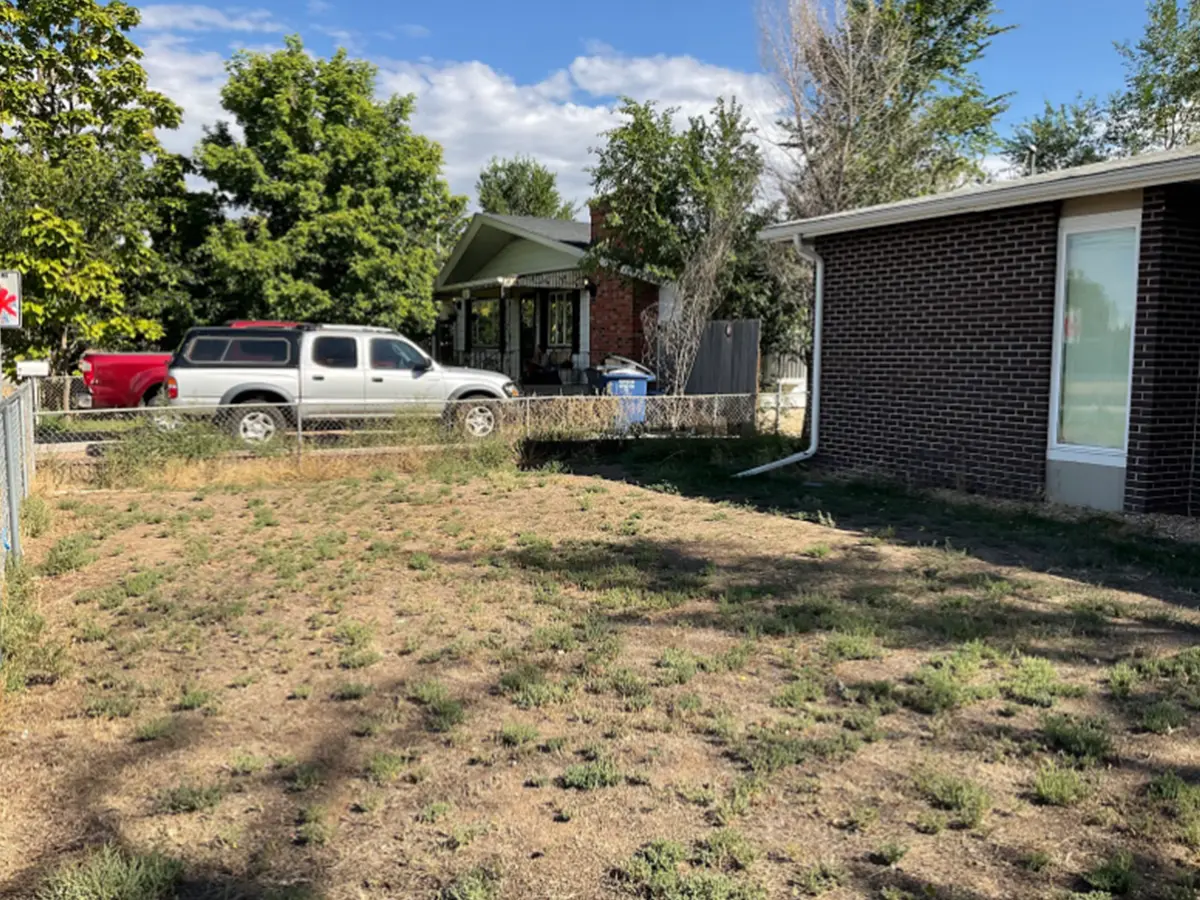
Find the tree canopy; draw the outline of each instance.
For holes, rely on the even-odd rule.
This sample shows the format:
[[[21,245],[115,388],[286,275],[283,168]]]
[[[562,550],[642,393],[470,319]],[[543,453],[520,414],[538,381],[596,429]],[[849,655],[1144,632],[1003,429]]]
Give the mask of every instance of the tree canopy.
[[[979,164],[994,139],[994,120],[1006,109],[1007,97],[987,94],[973,68],[1002,27],[996,24],[994,0],[840,0],[831,7],[823,0],[787,0],[767,7],[762,22],[766,62],[785,102],[785,115],[779,122],[794,163],[781,179],[793,215],[817,215],[944,190],[984,176]]]
[[[1054,106],[1047,102],[1042,113],[1020,124],[1001,144],[1002,155],[1020,175],[1030,175],[1040,171],[1050,171],[1102,161],[1113,153],[1108,134],[1108,124],[1103,110],[1094,98],[1080,99],[1072,103]]]
[[[508,159],[492,158],[480,174],[476,187],[480,208],[485,212],[490,213],[571,220],[575,218],[579,207],[562,199],[557,186],[557,176],[546,167],[529,156],[518,155]]]
[[[212,230],[200,251],[211,292],[228,315],[377,324],[425,333],[435,318],[431,286],[441,260],[459,230],[466,198],[452,195],[442,175],[442,150],[439,144],[413,132],[409,123],[416,101],[409,95],[376,100],[376,68],[339,50],[331,59],[312,58],[294,35],[275,53],[238,52],[228,65],[229,79],[222,91],[223,106],[241,131],[240,137],[228,121],[218,124],[203,140],[196,153],[200,174],[214,184],[225,207],[240,214]]]
[[[174,276],[167,261],[157,253],[151,235],[162,228],[162,198],[183,196],[182,165],[162,151],[153,130],[178,126],[182,111],[162,94],[149,89],[139,47],[126,34],[140,21],[137,10],[118,0],[103,5],[93,0],[15,0],[0,7],[0,216],[0,268],[16,268],[24,273],[24,329],[5,338],[20,356],[49,357],[57,371],[71,366],[84,346],[157,338],[164,332],[154,312],[162,310]]]

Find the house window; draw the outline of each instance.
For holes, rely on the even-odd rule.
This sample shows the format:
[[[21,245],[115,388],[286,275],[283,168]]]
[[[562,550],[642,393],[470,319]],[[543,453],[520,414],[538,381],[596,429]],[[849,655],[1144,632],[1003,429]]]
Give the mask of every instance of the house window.
[[[472,305],[471,323],[472,327],[472,348],[494,348],[499,346],[500,329],[498,300],[473,300]]]
[[[573,343],[574,309],[573,296],[570,292],[552,292],[549,297],[549,338],[548,345],[552,347],[571,347]]]
[[[1063,219],[1060,231],[1059,261],[1050,454],[1051,458],[1123,465],[1125,458],[1132,364],[1133,329],[1136,310],[1140,223],[1140,210]]]

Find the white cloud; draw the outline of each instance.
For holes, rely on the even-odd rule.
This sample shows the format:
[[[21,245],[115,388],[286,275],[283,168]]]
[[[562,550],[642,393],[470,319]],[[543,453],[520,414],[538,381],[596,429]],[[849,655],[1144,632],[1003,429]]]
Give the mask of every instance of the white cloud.
[[[307,7],[309,15],[321,15],[331,11],[333,8],[333,4],[324,0],[308,0]]]
[[[708,111],[718,96],[737,97],[762,136],[771,133],[777,105],[775,93],[766,76],[717,67],[688,57],[622,57],[606,46],[589,43],[590,52],[536,83],[523,84],[481,62],[382,62],[381,87],[385,93],[415,93],[418,98],[414,127],[444,145],[448,178],[456,192],[472,193],[478,173],[491,157],[528,153],[556,172],[564,195],[580,203],[590,195],[590,149],[600,143],[600,134],[618,122],[612,99],[624,95],[680,108],[680,118]],[[768,156],[775,151],[767,144]]]
[[[613,98],[623,95],[679,107],[681,116],[700,114],[710,109],[718,96],[737,96],[762,135],[770,136],[777,103],[766,76],[721,68],[686,56],[622,57],[607,47],[591,46],[596,52],[583,55],[538,81],[524,84],[480,61],[380,60],[379,90],[382,95],[414,93],[418,99],[413,128],[444,145],[447,176],[454,191],[471,195],[480,170],[492,156],[532,155],[558,174],[560,188],[566,197],[581,203],[590,196],[590,149],[601,142],[600,134],[618,123]],[[145,45],[145,63],[152,85],[183,105],[186,117],[183,129],[163,135],[164,143],[172,150],[189,152],[202,134],[202,127],[222,117],[218,92],[224,81],[223,59],[218,53],[193,51],[187,40],[176,35],[154,35]],[[769,156],[774,150],[764,139]]]
[[[419,24],[411,23],[408,23],[399,25],[397,30],[406,37],[417,39],[429,38],[433,32],[427,27]]]
[[[358,52],[362,46],[357,33],[348,29],[318,25],[313,27],[319,32],[332,39],[337,46],[352,52]]]
[[[226,11],[213,7],[195,4],[165,4],[142,7],[141,27],[149,30],[169,32],[182,31],[232,31],[255,32],[281,32],[287,29],[273,18],[268,10],[249,10],[239,9]]]
[[[214,123],[223,116],[220,100],[220,90],[226,79],[224,56],[214,51],[194,52],[186,39],[175,35],[154,35],[145,42],[143,63],[151,86],[167,95],[184,109],[184,120],[180,129],[161,133],[161,140],[167,149],[177,153],[190,154],[203,133],[203,127]]]

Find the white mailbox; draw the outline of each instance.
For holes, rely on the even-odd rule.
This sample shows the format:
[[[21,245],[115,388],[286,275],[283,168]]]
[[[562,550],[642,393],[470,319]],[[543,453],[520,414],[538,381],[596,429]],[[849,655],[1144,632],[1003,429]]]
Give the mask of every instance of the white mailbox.
[[[40,378],[49,377],[50,373],[50,366],[48,360],[22,360],[16,362],[16,373],[19,378]]]

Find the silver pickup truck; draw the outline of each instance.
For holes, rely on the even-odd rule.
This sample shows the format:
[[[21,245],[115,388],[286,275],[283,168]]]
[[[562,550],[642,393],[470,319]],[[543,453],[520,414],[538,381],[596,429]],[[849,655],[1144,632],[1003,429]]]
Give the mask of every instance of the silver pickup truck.
[[[237,436],[249,443],[267,443],[292,422],[296,410],[303,418],[348,420],[393,415],[403,411],[445,417],[450,401],[480,401],[453,404],[455,422],[474,438],[488,437],[498,425],[496,402],[518,396],[518,389],[505,375],[487,371],[446,366],[436,363],[411,341],[391,330],[364,326],[308,325],[293,327],[236,328],[208,327],[190,329],[169,365],[166,392],[171,407],[231,405],[241,407],[221,416]]]

